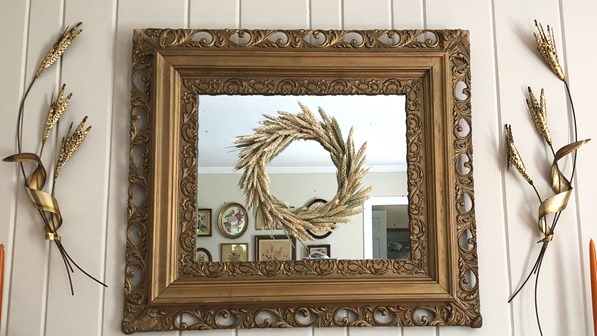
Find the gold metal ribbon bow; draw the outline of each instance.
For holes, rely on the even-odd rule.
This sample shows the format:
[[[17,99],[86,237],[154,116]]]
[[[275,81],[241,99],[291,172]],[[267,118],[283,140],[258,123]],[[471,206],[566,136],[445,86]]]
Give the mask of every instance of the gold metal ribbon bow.
[[[38,155],[31,153],[18,153],[2,159],[5,162],[29,163],[38,164],[33,173],[26,178],[26,189],[28,197],[33,204],[42,214],[45,219],[45,238],[48,240],[55,240],[60,241],[60,236],[56,233],[61,226],[63,221],[57,201],[51,194],[43,191],[46,181],[46,171]]]
[[[546,237],[537,243],[547,243],[552,240],[553,236],[552,230],[546,221],[546,215],[563,211],[567,206],[572,190],[570,182],[564,175],[559,168],[558,161],[567,155],[575,151],[590,141],[590,139],[585,139],[567,145],[561,148],[556,152],[551,168],[551,188],[556,194],[542,202],[538,210],[538,228]]]

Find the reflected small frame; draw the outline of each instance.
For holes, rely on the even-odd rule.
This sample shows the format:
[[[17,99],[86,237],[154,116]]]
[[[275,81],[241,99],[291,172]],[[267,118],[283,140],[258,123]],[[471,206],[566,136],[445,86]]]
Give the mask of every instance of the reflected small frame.
[[[248,243],[221,243],[220,246],[220,262],[241,262],[248,261]]]
[[[296,259],[296,239],[287,237],[286,235],[257,235],[255,238],[255,261],[287,261]]]
[[[196,250],[196,257],[195,261],[199,263],[202,262],[211,262],[213,261],[211,253],[206,248],[198,247]]]
[[[327,259],[332,257],[331,254],[331,245],[329,244],[319,244],[317,245],[307,245],[307,257],[310,259]]]
[[[223,236],[227,238],[235,239],[243,235],[243,234],[247,229],[249,222],[248,214],[245,208],[241,204],[232,202],[227,204],[219,211],[218,222],[218,229]]]
[[[197,209],[197,225],[196,232],[197,236],[212,236],[212,209]]]

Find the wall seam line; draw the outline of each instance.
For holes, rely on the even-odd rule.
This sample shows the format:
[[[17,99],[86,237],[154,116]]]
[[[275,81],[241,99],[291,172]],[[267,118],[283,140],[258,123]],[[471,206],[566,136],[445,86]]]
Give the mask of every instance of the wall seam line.
[[[8,277],[5,273],[5,281],[4,286],[6,291],[8,292],[6,296],[6,305],[5,309],[6,313],[6,319],[4,324],[5,335],[9,335],[8,333],[10,326],[10,307],[12,295],[12,278],[15,262],[15,256],[16,228],[19,208],[18,203],[21,188],[19,188],[19,183],[15,183],[14,191],[15,196],[13,205],[14,211],[14,216],[12,220],[12,231],[9,236],[10,246],[10,250],[6,249],[6,253],[10,253],[10,267]],[[23,36],[24,42],[22,45],[20,84],[21,89],[21,96],[25,93],[27,67],[29,44],[29,40],[31,20],[31,0],[27,0],[26,3],[26,20],[24,20],[24,31]],[[18,165],[15,165],[14,172],[15,182],[19,181]],[[16,147],[16,132],[15,134],[15,149]],[[8,283],[6,283],[6,278],[8,278]]]
[[[500,78],[497,31],[496,16],[496,0],[491,0],[491,11],[493,48],[494,70],[496,82],[495,90],[496,98],[498,125],[497,134],[502,134],[503,119],[501,101]],[[508,285],[508,293],[512,293],[512,274],[510,246],[511,246],[510,240],[508,214],[508,204],[506,200],[507,194],[507,187],[505,177],[505,173],[503,165],[501,165],[500,170],[501,174],[502,196],[504,231],[504,237],[506,245],[506,273]],[[515,336],[514,316],[514,312],[511,305],[508,305],[511,335]],[[501,154],[504,150],[504,145],[501,140],[498,149]]]
[[[237,28],[240,29],[242,28],[242,4],[241,0],[236,0],[237,4],[237,11],[238,9],[237,15],[237,19],[238,21],[237,26],[238,24]]]
[[[47,243],[46,241],[47,258],[45,270],[45,278],[44,298],[42,299],[43,307],[42,311],[43,319],[42,327],[43,331],[43,335],[47,335],[48,323],[48,313],[50,297],[50,282],[51,278],[50,276],[52,268],[51,266],[53,251],[52,244],[49,240]],[[59,88],[62,81],[63,62],[62,56],[57,62],[56,66],[57,68],[54,83]],[[65,27],[66,7],[67,7],[66,0],[62,0],[60,3],[61,8],[60,15],[58,19],[60,28]],[[59,153],[59,137],[60,121],[55,125],[56,131],[54,134],[54,147]],[[62,32],[62,29],[58,30]],[[69,272],[68,268],[66,271]]]
[[[308,12],[307,19],[307,25],[308,29],[313,29],[313,25],[312,10],[312,1],[310,0],[306,0],[307,4],[306,2]]]
[[[422,0],[421,2],[422,8],[422,16],[423,26],[426,30],[428,28],[427,25],[427,4],[426,0]]]
[[[389,12],[389,20],[391,29],[395,29],[394,10],[394,0],[388,0]]]
[[[113,70],[112,71],[110,100],[111,98],[111,113],[109,113],[110,122],[106,125],[110,125],[108,153],[106,189],[106,210],[103,249],[103,262],[101,267],[102,279],[104,285],[107,281],[107,276],[108,244],[110,229],[109,223],[110,213],[110,207],[111,195],[110,191],[111,187],[112,166],[113,162],[112,157],[113,157],[114,121],[115,120],[114,115],[116,109],[114,103],[114,96],[116,64],[117,47],[119,0],[113,0],[113,13],[112,20],[113,24],[112,59]],[[106,311],[106,298],[107,292],[106,287],[101,286],[102,294],[100,300],[101,309],[100,318],[100,335],[104,334],[104,330]]]
[[[345,15],[344,10],[345,12],[344,0],[340,0],[340,22],[341,30],[344,30],[345,28]]]
[[[184,24],[186,29],[190,29],[191,10],[191,0],[186,0],[185,7],[184,5],[185,15],[185,22]]]
[[[583,252],[583,247],[585,243],[583,240],[583,234],[581,222],[582,220],[580,206],[580,199],[578,179],[579,172],[577,166],[577,179],[573,180],[574,185],[575,207],[575,211],[578,245],[580,275],[581,289],[581,294],[584,299],[583,302],[583,312],[585,332],[587,334],[591,331],[590,322],[591,318],[589,313],[590,309],[587,297],[589,291],[584,280],[586,277],[586,270],[584,266],[586,263],[585,255]],[[558,1],[559,20],[560,20],[563,63],[564,69],[569,81],[570,75],[569,70],[568,53],[564,9],[563,0]],[[573,129],[572,111],[571,102],[567,100],[567,107],[569,127]],[[574,141],[574,134],[570,131],[571,137],[568,142]],[[574,154],[576,156],[578,152],[576,150]],[[578,139],[578,134],[575,135]]]

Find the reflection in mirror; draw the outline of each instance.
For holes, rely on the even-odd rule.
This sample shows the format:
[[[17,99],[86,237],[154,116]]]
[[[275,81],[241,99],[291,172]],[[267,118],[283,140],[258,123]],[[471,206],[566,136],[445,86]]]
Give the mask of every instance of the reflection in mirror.
[[[238,184],[241,172],[234,171],[238,153],[233,146],[237,136],[250,134],[263,118],[262,114],[275,115],[280,111],[299,113],[298,100],[319,117],[316,111],[320,106],[328,115],[337,118],[344,137],[348,135],[350,128],[354,126],[354,143],[357,148],[367,141],[367,159],[365,165],[370,169],[363,181],[364,186],[372,185],[372,198],[401,196],[407,194],[405,100],[403,96],[217,96],[199,96],[198,195],[198,207],[212,210],[214,219],[231,203],[245,204],[245,198]],[[331,200],[337,192],[336,171],[327,152],[316,141],[294,141],[279,155],[266,165],[272,194],[294,207],[307,206],[316,199]],[[398,253],[403,258],[410,258],[407,241],[400,246],[393,244],[398,251],[377,255],[372,255],[371,220],[363,213],[352,217],[350,223],[340,224],[330,235],[317,235],[310,244],[330,244],[333,258],[348,259],[394,258]],[[263,223],[255,222],[252,211],[248,211],[249,225],[244,233],[234,238],[224,236],[217,230],[212,230],[213,236],[197,236],[197,247],[211,251],[213,262],[228,261],[217,253],[221,244],[253,244],[255,236],[271,233],[263,230]],[[408,221],[395,228],[403,231],[387,231],[386,242],[408,237]],[[296,245],[296,258],[301,259],[308,254],[306,246]],[[256,260],[254,247],[248,246],[248,260]],[[274,230],[271,234],[282,235],[283,230]],[[211,226],[217,226],[221,223],[212,222]]]
[[[371,244],[364,243],[366,251],[365,253],[367,258],[380,259],[410,259],[411,255],[410,244],[410,233],[408,207],[407,197],[374,197],[365,203],[364,219],[365,236]]]

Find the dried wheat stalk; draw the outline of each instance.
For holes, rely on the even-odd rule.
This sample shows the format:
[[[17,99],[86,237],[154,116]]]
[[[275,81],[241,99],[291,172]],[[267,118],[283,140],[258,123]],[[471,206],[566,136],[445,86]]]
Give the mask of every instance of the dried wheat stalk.
[[[249,208],[254,210],[257,221],[261,221],[271,230],[277,222],[288,235],[304,242],[312,239],[307,230],[322,228],[332,229],[339,223],[349,223],[349,217],[362,212],[362,205],[369,197],[371,187],[362,188],[362,180],[368,170],[364,168],[366,143],[355,153],[351,129],[345,143],[340,128],[335,118],[330,118],[320,107],[319,111],[322,121],[318,120],[309,109],[299,102],[302,113],[296,114],[285,112],[279,112],[277,117],[265,115],[260,127],[254,129],[254,134],[239,137],[235,143],[237,148],[241,149],[236,167],[237,170],[244,169],[239,184],[244,190]],[[268,177],[265,171],[265,166],[294,140],[315,140],[328,151],[337,170],[337,181],[338,187],[336,196],[323,206],[315,209],[302,208],[290,208],[286,203],[270,194]]]

